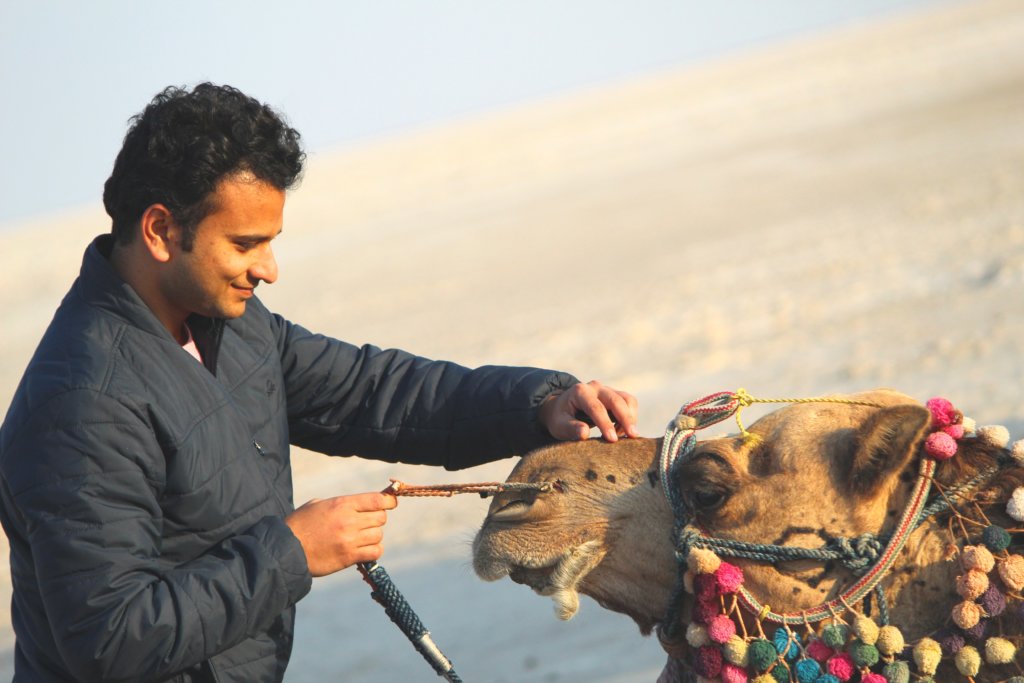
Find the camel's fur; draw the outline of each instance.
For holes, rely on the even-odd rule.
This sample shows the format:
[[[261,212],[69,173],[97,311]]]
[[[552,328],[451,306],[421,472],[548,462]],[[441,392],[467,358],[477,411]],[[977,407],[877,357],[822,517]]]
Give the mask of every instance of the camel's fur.
[[[885,389],[850,397],[886,406],[881,408],[829,403],[795,404],[770,413],[748,428],[758,439],[720,438],[702,441],[680,469],[681,490],[709,535],[753,542],[819,547],[829,538],[888,532],[897,521],[916,476],[921,447],[931,419],[928,410],[908,397]],[[496,496],[474,544],[474,568],[483,579],[494,580],[506,575],[555,598],[559,615],[567,619],[576,611],[578,591],[591,596],[606,608],[630,615],[646,633],[663,618],[677,574],[671,535],[673,518],[657,477],[658,440],[623,440],[613,444],[595,440],[557,445],[531,453],[512,471],[509,481],[559,481],[560,492],[507,492]],[[961,600],[953,588],[960,565],[951,559],[947,519],[939,518],[915,531],[885,583],[893,620],[909,641],[931,634],[948,623],[951,607]],[[836,563],[790,562],[774,566],[726,557],[744,569],[746,588],[778,612],[810,608],[834,596],[851,582],[851,575]],[[939,465],[936,480],[945,486],[963,479],[995,460],[1001,448],[982,439],[965,438],[956,457]],[[1024,469],[1011,466],[975,497],[982,503],[1004,501],[1024,479]],[[999,504],[986,509],[992,522],[1012,526]],[[977,681],[988,681],[985,667]]]

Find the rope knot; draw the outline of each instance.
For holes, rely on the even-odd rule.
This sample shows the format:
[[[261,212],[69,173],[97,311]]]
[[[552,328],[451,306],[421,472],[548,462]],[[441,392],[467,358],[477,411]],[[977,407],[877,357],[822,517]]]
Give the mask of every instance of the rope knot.
[[[875,564],[885,548],[885,542],[873,533],[867,533],[851,538],[834,538],[826,545],[826,549],[835,551],[842,565],[858,576],[863,574]]]

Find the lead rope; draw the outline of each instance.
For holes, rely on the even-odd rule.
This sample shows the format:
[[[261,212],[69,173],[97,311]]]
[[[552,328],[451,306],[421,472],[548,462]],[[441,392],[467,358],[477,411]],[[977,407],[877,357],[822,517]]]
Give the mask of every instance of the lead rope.
[[[365,562],[356,564],[362,576],[371,589],[371,597],[382,606],[388,616],[400,629],[438,675],[450,683],[462,683],[451,662],[433,641],[429,631],[395,585],[385,569],[375,562]],[[492,482],[463,484],[420,486],[410,485],[391,478],[391,483],[382,491],[391,495],[414,497],[449,497],[461,493],[477,493],[482,497],[510,490],[534,490],[544,493],[551,490],[557,485],[549,482],[533,483],[506,483]]]

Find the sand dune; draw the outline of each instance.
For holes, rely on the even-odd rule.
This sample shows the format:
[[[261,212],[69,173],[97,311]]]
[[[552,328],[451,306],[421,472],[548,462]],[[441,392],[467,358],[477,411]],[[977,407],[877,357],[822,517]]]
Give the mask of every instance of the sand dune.
[[[491,362],[555,367],[615,384],[639,395],[644,434],[657,436],[680,403],[714,391],[744,387],[759,397],[797,396],[891,386],[921,398],[944,394],[981,423],[1005,423],[1016,439],[1024,433],[1024,6],[1013,0],[985,0],[927,10],[346,151],[313,156],[303,187],[291,196],[277,253],[283,277],[262,296],[271,307],[308,326],[356,343],[396,346],[472,365]],[[573,623],[556,622],[547,603],[518,585],[480,583],[469,569],[468,542],[485,511],[479,498],[403,502],[390,519],[385,564],[467,681],[650,681],[663,661],[657,645],[639,637],[632,623],[587,601]],[[299,634],[289,680],[427,681],[436,679],[373,603],[353,571],[318,582],[300,609]],[[0,396],[6,404],[36,341],[76,270],[84,244],[107,224],[97,207],[0,235],[4,279],[0,302],[7,314],[0,371]],[[417,483],[504,478],[511,462],[455,473],[296,453],[297,500],[382,487],[392,475]]]

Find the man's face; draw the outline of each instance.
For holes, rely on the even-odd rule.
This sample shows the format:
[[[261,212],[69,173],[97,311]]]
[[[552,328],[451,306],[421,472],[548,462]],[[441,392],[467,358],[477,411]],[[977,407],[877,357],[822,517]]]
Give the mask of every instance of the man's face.
[[[213,210],[198,224],[192,250],[187,252],[180,248],[180,238],[172,243],[173,256],[161,282],[163,297],[183,316],[195,313],[210,317],[235,318],[244,314],[246,303],[260,282],[274,283],[278,274],[277,265],[271,249],[271,241],[282,231],[285,193],[249,175],[239,174],[222,180],[213,195]]]

